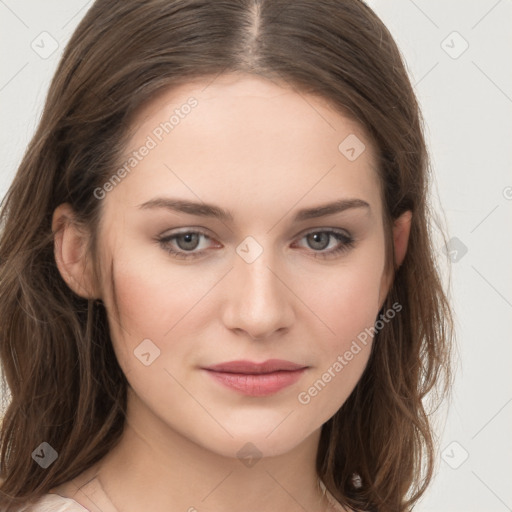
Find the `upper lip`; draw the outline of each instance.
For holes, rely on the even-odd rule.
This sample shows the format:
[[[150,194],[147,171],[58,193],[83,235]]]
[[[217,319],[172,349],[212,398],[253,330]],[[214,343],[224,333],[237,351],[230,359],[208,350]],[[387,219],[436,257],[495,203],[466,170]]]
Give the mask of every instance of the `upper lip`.
[[[205,369],[219,372],[249,374],[261,374],[270,373],[278,371],[291,371],[306,368],[306,366],[294,363],[289,361],[277,359],[271,359],[260,363],[243,360],[227,362],[218,364],[205,368]]]

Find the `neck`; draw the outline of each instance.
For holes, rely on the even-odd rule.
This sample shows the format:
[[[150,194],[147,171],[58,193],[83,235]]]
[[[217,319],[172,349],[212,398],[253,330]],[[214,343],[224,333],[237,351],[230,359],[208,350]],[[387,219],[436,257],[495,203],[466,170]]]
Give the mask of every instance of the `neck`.
[[[279,456],[256,458],[251,458],[251,448],[246,448],[250,455],[245,458],[232,458],[223,456],[206,449],[158,420],[145,408],[137,407],[137,415],[131,415],[129,405],[125,429],[119,443],[101,462],[95,474],[105,494],[118,511],[133,512],[146,509],[155,512],[221,512],[244,510],[248,512],[273,512],[277,510],[323,512],[328,510],[328,503],[320,487],[315,467],[320,430],[316,431],[292,450]]]

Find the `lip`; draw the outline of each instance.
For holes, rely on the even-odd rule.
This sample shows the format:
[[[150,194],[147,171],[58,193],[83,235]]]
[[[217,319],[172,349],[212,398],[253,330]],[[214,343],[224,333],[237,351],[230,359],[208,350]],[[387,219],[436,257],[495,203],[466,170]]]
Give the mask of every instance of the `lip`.
[[[205,368],[205,369],[219,372],[243,374],[259,374],[270,373],[280,371],[291,371],[306,368],[306,366],[294,363],[289,361],[278,359],[270,359],[260,363],[244,360],[240,360],[222,363]]]
[[[249,361],[234,361],[215,365],[207,368],[203,368],[207,373],[219,383],[233,390],[249,396],[267,396],[275,393],[293,384],[298,381],[308,367],[287,361],[276,359],[272,359],[261,363],[257,363]]]

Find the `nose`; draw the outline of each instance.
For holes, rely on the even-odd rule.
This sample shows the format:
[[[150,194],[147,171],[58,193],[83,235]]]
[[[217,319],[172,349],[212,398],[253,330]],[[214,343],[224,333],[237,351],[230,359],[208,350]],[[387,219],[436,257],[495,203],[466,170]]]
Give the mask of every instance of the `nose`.
[[[289,275],[284,273],[269,256],[270,251],[264,251],[255,261],[249,263],[237,257],[229,277],[230,281],[228,285],[222,313],[223,321],[226,328],[245,334],[255,340],[264,340],[278,332],[282,334],[290,328],[294,321],[294,301],[298,300],[290,288]]]

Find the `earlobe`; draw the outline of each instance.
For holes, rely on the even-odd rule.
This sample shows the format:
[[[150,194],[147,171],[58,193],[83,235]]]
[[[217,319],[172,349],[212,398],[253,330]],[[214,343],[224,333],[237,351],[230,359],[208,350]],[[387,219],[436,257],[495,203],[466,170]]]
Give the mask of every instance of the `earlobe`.
[[[75,221],[75,215],[70,205],[66,203],[59,206],[55,211],[53,215],[52,226],[52,230],[54,234],[54,253],[57,266],[62,277],[69,287],[79,296],[87,299],[91,299],[95,298],[92,283],[92,276],[90,270],[91,266],[87,252],[87,246],[88,236],[78,225]]]

